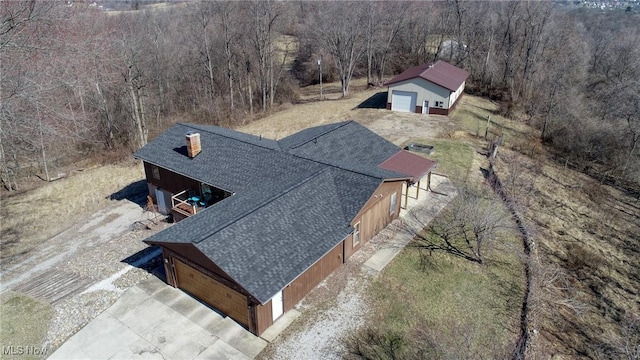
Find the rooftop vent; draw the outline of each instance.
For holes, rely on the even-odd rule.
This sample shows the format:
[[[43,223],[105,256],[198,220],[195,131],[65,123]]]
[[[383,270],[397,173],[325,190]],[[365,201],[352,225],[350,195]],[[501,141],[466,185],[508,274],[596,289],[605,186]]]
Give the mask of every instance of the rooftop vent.
[[[201,148],[200,135],[199,133],[187,133],[186,137],[187,149],[187,153],[190,158],[193,158],[201,152]]]

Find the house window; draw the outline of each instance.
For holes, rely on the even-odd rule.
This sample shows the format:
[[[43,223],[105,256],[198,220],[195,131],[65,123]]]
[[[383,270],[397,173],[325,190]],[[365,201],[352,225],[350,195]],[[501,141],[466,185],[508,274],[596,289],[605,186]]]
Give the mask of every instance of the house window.
[[[154,179],[160,180],[160,175],[159,168],[157,166],[153,166],[152,169],[152,175]]]
[[[390,209],[390,215],[392,215],[394,214],[396,210],[397,195],[398,194],[394,192],[391,196]]]
[[[444,106],[444,105],[443,101],[435,101],[435,107],[443,108]]]
[[[357,246],[360,242],[360,222],[359,222],[354,225],[353,240],[353,247]]]

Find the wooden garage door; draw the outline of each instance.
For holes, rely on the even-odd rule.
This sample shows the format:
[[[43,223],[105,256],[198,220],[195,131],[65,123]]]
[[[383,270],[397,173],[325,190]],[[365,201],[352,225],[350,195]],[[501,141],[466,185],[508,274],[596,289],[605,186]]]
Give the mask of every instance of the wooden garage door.
[[[245,326],[249,326],[248,317],[249,314],[247,301],[247,297],[218,282],[195,269],[174,258],[174,261],[178,288],[182,289],[227,315]]]

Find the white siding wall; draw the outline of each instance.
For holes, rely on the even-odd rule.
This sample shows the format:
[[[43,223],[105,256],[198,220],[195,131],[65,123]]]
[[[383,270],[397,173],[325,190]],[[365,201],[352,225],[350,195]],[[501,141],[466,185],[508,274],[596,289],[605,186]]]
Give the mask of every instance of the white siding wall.
[[[463,83],[455,92],[451,93],[451,95],[447,104],[446,105],[447,108],[451,107],[455,102],[459,96],[460,96],[463,91],[465,86],[465,82],[463,82]]]
[[[448,108],[450,101],[450,96],[451,92],[449,90],[421,78],[416,78],[389,85],[388,98],[388,103],[391,103],[393,90],[397,90],[413,92],[417,92],[417,106],[422,106],[425,100],[429,100],[429,107],[435,107],[435,102],[440,101],[444,102],[444,108]]]

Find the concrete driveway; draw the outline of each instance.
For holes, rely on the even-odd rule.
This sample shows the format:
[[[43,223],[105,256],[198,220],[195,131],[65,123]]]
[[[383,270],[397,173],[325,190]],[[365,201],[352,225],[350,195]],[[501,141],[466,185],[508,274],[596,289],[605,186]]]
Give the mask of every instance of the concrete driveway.
[[[267,344],[265,340],[255,336],[232,320],[222,316],[180,290],[170,287],[153,275],[136,286],[129,289],[109,308],[68,340],[48,358],[52,360],[85,359],[172,359],[181,360],[204,359],[252,359],[260,353]]]

